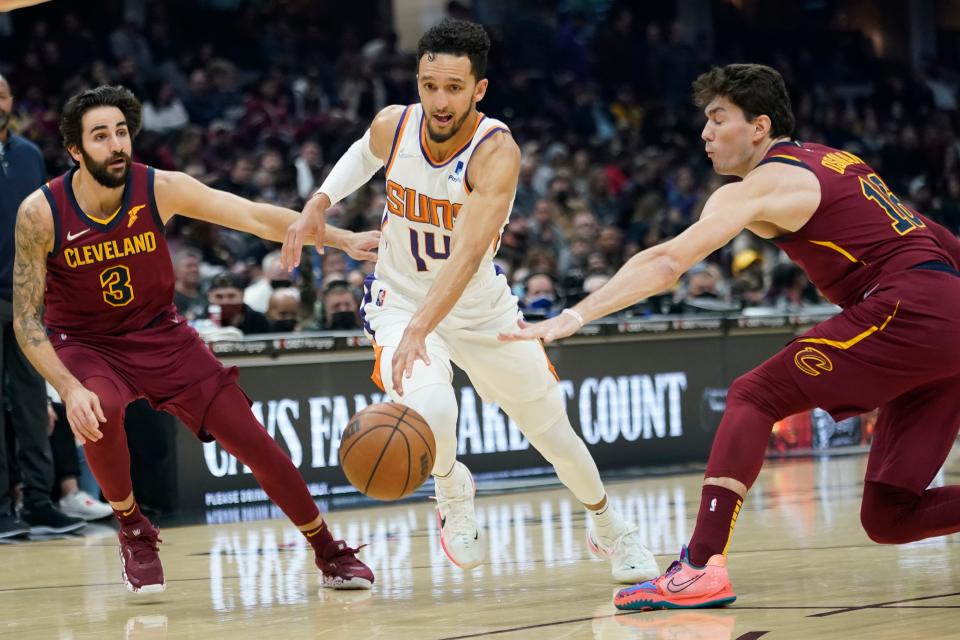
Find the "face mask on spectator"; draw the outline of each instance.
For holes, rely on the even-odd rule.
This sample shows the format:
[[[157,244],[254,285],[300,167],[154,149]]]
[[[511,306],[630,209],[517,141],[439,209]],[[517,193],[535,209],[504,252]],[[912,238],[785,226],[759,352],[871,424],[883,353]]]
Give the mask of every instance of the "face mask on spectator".
[[[280,319],[272,321],[272,327],[275,332],[291,332],[295,329],[296,325],[296,319]]]
[[[527,309],[540,310],[546,311],[552,308],[554,301],[553,297],[544,295],[545,296],[539,296],[530,300],[527,305]]]
[[[330,329],[337,330],[342,330],[359,328],[356,315],[353,311],[340,311],[332,313]]]
[[[233,320],[242,314],[243,303],[230,303],[221,305],[221,321],[224,326],[231,324]]]

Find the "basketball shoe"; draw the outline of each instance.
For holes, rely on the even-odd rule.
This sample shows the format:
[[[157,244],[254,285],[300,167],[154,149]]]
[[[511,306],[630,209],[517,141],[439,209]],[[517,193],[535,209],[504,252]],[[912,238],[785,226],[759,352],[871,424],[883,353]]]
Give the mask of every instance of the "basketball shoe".
[[[165,584],[163,570],[158,553],[159,531],[149,520],[143,518],[136,522],[122,526],[118,535],[120,543],[120,555],[123,579],[128,590],[134,593],[157,593],[165,591]]]
[[[713,555],[702,568],[694,565],[689,560],[687,547],[683,546],[679,560],[673,562],[664,574],[652,580],[620,590],[613,599],[617,609],[630,610],[675,609],[719,607],[732,603],[736,600],[726,568],[726,557],[720,554]]]
[[[615,531],[614,537],[600,536],[594,527],[588,527],[587,542],[590,552],[596,557],[610,559],[613,579],[617,582],[627,584],[639,583],[645,580],[651,580],[660,574],[659,568],[653,555],[642,543],[636,526],[624,523],[619,531]]]
[[[449,559],[457,566],[463,569],[471,569],[481,564],[485,556],[485,537],[482,533],[477,522],[474,505],[475,485],[471,472],[461,463],[456,462],[451,473],[444,477],[435,479],[436,504],[442,549]]]
[[[374,581],[374,575],[371,569],[355,556],[365,545],[355,548],[350,548],[344,540],[331,540],[322,550],[315,546],[315,562],[322,575],[321,581],[322,587],[334,589],[371,589]]]

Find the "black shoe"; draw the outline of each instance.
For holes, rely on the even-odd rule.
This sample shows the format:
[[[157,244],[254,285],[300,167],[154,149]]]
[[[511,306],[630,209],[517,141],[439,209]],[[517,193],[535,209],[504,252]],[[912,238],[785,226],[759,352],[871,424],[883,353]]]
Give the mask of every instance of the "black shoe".
[[[0,516],[0,539],[10,539],[27,536],[30,531],[30,527],[14,514],[4,514]]]
[[[25,508],[21,514],[23,521],[28,524],[30,534],[61,534],[75,531],[85,526],[86,522],[82,519],[68,516],[57,510],[51,505],[44,505],[29,510]]]

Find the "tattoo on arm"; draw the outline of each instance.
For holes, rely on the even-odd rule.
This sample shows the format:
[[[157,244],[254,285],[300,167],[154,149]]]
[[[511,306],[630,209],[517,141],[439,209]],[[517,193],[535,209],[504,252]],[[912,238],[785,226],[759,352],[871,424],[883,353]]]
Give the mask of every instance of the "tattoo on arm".
[[[22,348],[35,347],[49,342],[41,319],[46,277],[46,255],[51,233],[48,226],[44,224],[41,210],[34,197],[28,197],[20,207],[16,224],[15,239],[16,250],[13,277],[13,292],[14,322],[17,338]]]

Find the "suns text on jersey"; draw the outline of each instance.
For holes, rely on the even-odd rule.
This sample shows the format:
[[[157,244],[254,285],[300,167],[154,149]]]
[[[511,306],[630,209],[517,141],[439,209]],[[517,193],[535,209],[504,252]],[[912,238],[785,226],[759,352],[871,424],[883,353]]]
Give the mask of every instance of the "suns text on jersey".
[[[125,237],[118,240],[111,240],[79,247],[71,247],[64,250],[64,258],[69,267],[74,268],[106,261],[141,253],[151,253],[157,249],[157,238],[152,230],[129,237]]]
[[[451,232],[462,204],[433,198],[423,194],[418,194],[414,189],[406,188],[391,180],[387,180],[387,209],[390,214],[405,218],[410,221],[428,224]]]

